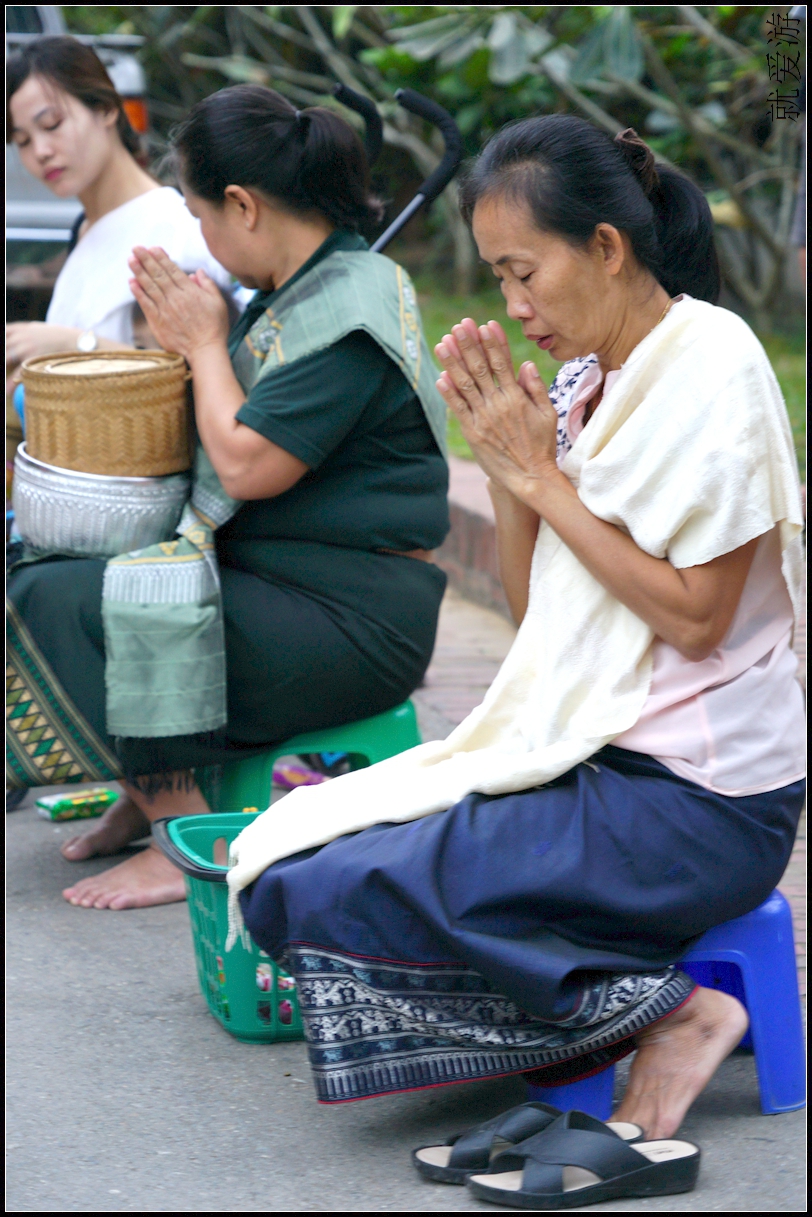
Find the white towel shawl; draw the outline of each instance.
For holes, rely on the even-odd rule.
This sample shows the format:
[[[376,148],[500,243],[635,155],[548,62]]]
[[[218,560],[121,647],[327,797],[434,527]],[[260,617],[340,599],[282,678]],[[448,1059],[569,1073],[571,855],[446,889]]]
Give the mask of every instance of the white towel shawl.
[[[385,761],[318,786],[297,789],[250,824],[233,843],[230,856],[230,947],[241,923],[237,894],[275,861],[377,823],[407,821],[449,808],[473,790],[493,795],[523,790],[548,782],[584,760],[636,723],[650,688],[652,629],[593,578],[547,523],[542,520],[532,563],[529,607],[512,647],[484,700],[444,741],[426,743]],[[631,354],[588,427],[580,435],[561,466],[590,512],[624,529],[644,551],[681,569],[708,562],[781,525],[784,576],[797,614],[802,576],[802,517],[797,468],[787,415],[779,387],[763,348],[743,319],[725,310],[685,296]]]

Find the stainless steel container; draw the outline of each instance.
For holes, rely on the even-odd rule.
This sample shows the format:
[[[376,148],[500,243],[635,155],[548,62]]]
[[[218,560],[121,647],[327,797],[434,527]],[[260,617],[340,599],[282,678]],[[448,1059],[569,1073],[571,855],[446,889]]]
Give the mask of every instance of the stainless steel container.
[[[37,550],[87,557],[106,558],[172,538],[190,489],[190,474],[182,473],[159,477],[113,477],[78,472],[49,465],[30,457],[23,442],[16,452],[12,495],[16,529],[27,545]]]

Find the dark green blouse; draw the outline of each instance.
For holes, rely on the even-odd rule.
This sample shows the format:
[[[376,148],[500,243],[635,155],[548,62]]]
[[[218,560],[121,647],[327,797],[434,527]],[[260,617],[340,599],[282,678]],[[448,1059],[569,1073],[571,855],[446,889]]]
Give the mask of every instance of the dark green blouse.
[[[448,531],[447,470],[420,403],[399,368],[368,333],[356,330],[334,345],[269,373],[255,384],[236,418],[307,464],[309,471],[292,489],[275,498],[244,503],[234,518],[218,532],[218,549],[232,541],[299,540],[366,550],[389,549],[400,551],[438,548]],[[258,293],[232,331],[228,347],[232,354],[265,309],[274,305],[289,286],[333,250],[363,250],[367,244],[355,234],[333,232],[306,264],[276,292]]]

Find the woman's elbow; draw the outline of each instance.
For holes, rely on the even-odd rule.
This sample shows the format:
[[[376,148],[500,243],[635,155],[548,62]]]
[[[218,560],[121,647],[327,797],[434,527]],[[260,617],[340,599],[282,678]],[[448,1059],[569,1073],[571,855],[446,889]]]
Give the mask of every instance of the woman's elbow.
[[[218,473],[222,487],[231,498],[241,501],[250,501],[274,498],[291,489],[303,476],[303,472],[298,469],[283,469],[272,473],[249,466],[236,468]]]
[[[244,462],[224,459],[221,453],[216,460],[209,455],[223,491],[230,497],[237,500],[243,500],[248,497],[245,492],[250,484],[251,469],[247,468]]]
[[[682,624],[669,641],[683,658],[691,662],[701,662],[708,658],[719,646],[726,632],[715,622],[692,622]]]
[[[268,484],[267,478],[260,482],[250,471],[240,470],[218,474],[221,485],[226,494],[232,499],[242,502],[276,497],[282,491],[275,486]]]

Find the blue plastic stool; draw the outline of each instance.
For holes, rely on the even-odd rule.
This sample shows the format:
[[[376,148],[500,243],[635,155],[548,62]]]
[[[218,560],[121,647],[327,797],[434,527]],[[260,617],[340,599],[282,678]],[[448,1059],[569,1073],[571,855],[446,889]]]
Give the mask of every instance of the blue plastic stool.
[[[614,1066],[610,1067],[586,1079],[562,1086],[546,1088],[528,1085],[527,1101],[540,1101],[554,1106],[563,1111],[576,1110],[584,1112],[604,1121],[608,1120],[611,1115],[613,1104],[614,1078]]]
[[[748,1011],[751,1025],[740,1046],[754,1051],[763,1114],[775,1114],[797,1110],[805,1105],[805,1068],[803,1030],[798,985],[791,910],[786,899],[777,889],[763,904],[748,914],[706,932],[679,966],[703,987],[719,989],[738,998]],[[550,1103],[565,1110],[575,1108],[605,1120],[611,1112],[614,1071],[613,1066],[600,1074],[566,1086],[546,1088],[528,1086],[528,1099]]]

